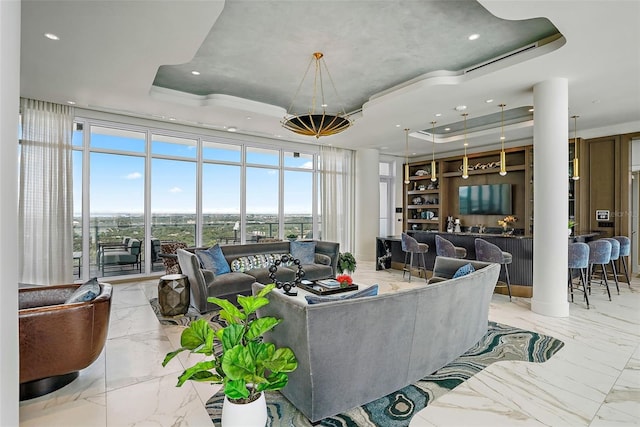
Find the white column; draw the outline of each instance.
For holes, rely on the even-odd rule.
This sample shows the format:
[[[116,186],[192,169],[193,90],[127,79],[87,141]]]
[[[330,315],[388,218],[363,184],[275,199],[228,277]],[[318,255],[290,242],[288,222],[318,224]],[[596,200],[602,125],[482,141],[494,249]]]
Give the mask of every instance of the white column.
[[[563,78],[554,78],[534,85],[534,129],[533,136],[534,158],[534,219],[533,242],[533,295],[530,310],[543,315],[558,317],[565,317],[569,315],[569,307],[567,298],[568,232],[568,195],[567,191],[568,169],[568,81]]]
[[[17,285],[18,279],[16,246],[17,248],[17,207],[18,203],[17,188],[18,184],[17,173],[17,130],[19,108],[20,66],[20,37],[21,5],[20,1],[0,1],[0,59],[0,136],[0,218],[0,270],[3,276],[0,285],[0,341],[2,349],[0,353],[0,426],[17,426],[19,422],[19,366]]]
[[[375,261],[376,253],[376,238],[379,232],[379,214],[380,210],[379,203],[379,153],[377,149],[363,149],[356,151],[355,182],[355,256],[357,260],[370,261]]]

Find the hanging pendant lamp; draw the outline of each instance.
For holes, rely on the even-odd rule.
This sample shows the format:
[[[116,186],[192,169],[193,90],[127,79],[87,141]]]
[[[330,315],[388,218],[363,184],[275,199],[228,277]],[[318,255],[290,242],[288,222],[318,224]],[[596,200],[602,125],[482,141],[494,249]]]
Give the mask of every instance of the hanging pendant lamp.
[[[410,182],[409,169],[408,150],[409,152],[408,139],[409,130],[410,129],[406,128],[404,129],[405,133],[405,157],[404,178],[404,184],[409,184]]]
[[[469,113],[463,113],[462,115],[464,118],[464,149],[463,166],[462,177],[463,179],[467,179],[469,177],[468,172],[468,168],[467,147],[468,146],[467,139],[467,135],[466,122],[468,114]]]
[[[314,52],[305,73],[288,110],[287,115],[281,123],[283,127],[297,134],[316,137],[333,135],[341,132],[349,128],[352,124],[343,107],[341,113],[327,113],[326,108],[328,106],[325,99],[324,88],[322,77],[322,67],[328,76],[338,102],[339,97],[332,79],[321,52]],[[307,113],[293,114],[291,111],[295,100],[303,84],[311,65],[315,60],[315,69],[313,86],[312,103]],[[318,95],[321,103],[317,109]]]
[[[504,110],[505,104],[500,104],[499,106],[501,109],[501,138],[500,136],[501,143],[500,166],[500,170],[499,175],[503,176],[507,175],[506,164],[506,157],[504,149],[504,143],[505,139],[504,132]]]
[[[571,117],[574,119],[574,151],[573,166],[573,170],[572,179],[576,181],[580,179],[579,172],[578,150],[577,133],[577,118],[580,116],[575,115]]]
[[[433,182],[437,181],[437,175],[435,157],[435,127],[436,121],[431,121],[432,127],[432,152],[431,173],[431,181]]]

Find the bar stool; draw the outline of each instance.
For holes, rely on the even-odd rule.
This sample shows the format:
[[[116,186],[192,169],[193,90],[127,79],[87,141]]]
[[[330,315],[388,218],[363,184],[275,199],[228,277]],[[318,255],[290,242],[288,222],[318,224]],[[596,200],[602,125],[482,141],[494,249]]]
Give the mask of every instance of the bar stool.
[[[595,265],[600,265],[602,269],[601,284],[603,277],[609,299],[611,302],[611,296],[609,288],[606,270],[606,266],[609,262],[611,254],[611,243],[604,239],[599,239],[597,240],[588,242],[589,250],[588,284],[589,294],[591,294],[591,285],[593,278],[593,270]]]
[[[568,246],[568,287],[571,294],[571,302],[574,302],[574,293],[573,295],[574,287],[572,277],[573,270],[577,269],[579,273],[579,284],[582,284],[582,289],[588,310],[589,308],[589,302],[587,294],[586,269],[589,267],[589,246],[585,243],[576,242],[578,243],[570,243]],[[579,285],[576,289],[580,290]]]
[[[508,291],[510,302],[512,298],[510,286],[510,281],[508,268],[508,264],[512,263],[512,253],[502,251],[498,246],[480,238],[476,238],[475,243],[476,259],[479,261],[489,262],[501,264],[501,266],[504,266],[506,279],[506,286]]]
[[[631,242],[629,238],[625,236],[614,236],[613,239],[615,239],[620,243],[620,247],[619,256],[620,257],[624,272],[629,288],[630,288],[630,280],[628,272],[627,259],[630,255],[630,250]]]
[[[601,240],[606,240],[610,242],[612,246],[609,265],[610,264],[612,269],[612,273],[616,287],[618,296],[619,294],[619,286],[618,275],[616,267],[615,262],[619,259],[620,245],[619,241],[613,238],[604,238]]]
[[[437,256],[441,256],[453,258],[465,258],[467,254],[466,248],[461,247],[457,247],[453,245],[450,241],[436,234],[435,238],[436,252]]]
[[[402,249],[405,253],[405,261],[403,269],[403,279],[407,271],[409,273],[409,277],[408,281],[410,282],[412,273],[411,268],[413,264],[413,257],[414,253],[422,256],[422,266],[420,266],[418,258],[418,273],[421,269],[424,271],[425,281],[427,280],[426,265],[424,254],[428,251],[429,246],[425,243],[420,243],[414,238],[403,232],[401,238],[401,243]],[[409,267],[407,269],[407,257],[410,255]]]

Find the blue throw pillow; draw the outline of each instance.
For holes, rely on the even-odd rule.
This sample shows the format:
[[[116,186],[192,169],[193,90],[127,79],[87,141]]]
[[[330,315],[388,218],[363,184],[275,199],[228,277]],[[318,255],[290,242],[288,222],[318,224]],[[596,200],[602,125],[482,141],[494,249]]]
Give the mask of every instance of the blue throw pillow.
[[[327,302],[344,300],[360,298],[360,297],[375,296],[378,294],[378,283],[365,289],[361,290],[351,293],[343,295],[337,296],[334,295],[330,296],[326,296],[306,295],[305,298],[308,304],[315,304]]]
[[[203,268],[212,271],[216,275],[220,275],[230,273],[230,267],[225,258],[220,246],[217,244],[206,250],[196,250],[195,252]]]
[[[290,252],[293,258],[300,260],[300,264],[313,264],[315,260],[315,252],[316,242],[310,241],[294,241],[290,243]]]
[[[94,277],[80,286],[69,296],[65,302],[65,304],[90,301],[97,297],[100,293],[100,285],[98,282],[97,278]]]
[[[475,270],[472,264],[468,263],[458,268],[452,278],[454,279],[456,278],[465,276],[475,271]]]

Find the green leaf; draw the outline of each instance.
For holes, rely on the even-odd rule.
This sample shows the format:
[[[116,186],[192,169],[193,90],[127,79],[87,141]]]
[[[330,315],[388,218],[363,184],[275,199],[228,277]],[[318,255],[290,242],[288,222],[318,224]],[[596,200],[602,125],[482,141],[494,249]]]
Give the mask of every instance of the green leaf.
[[[263,317],[254,320],[250,325],[248,330],[246,333],[246,340],[253,340],[259,337],[264,333],[272,329],[282,321],[273,317]]]
[[[209,302],[217,305],[222,308],[219,314],[220,318],[224,319],[230,324],[237,324],[241,320],[246,319],[246,315],[243,313],[234,305],[229,301],[225,299],[221,299],[213,297],[210,297],[206,300]]]
[[[168,352],[164,359],[162,363],[162,366],[165,367],[170,360],[183,351],[188,350],[188,349],[183,347],[169,353]]]
[[[188,380],[193,378],[199,381],[209,381],[215,382],[214,380],[216,376],[209,370],[215,369],[215,360],[205,360],[197,363],[191,367],[185,370],[179,377],[177,387],[181,386]]]
[[[246,386],[246,382],[241,379],[239,380],[229,380],[225,382],[224,391],[225,394],[228,398],[233,399],[247,398],[250,393]]]
[[[277,390],[281,389],[286,386],[288,382],[288,378],[287,374],[283,373],[277,373],[270,376],[267,380],[267,382],[263,383],[257,385],[256,390],[259,392],[267,390]]]
[[[246,316],[253,313],[258,309],[268,304],[269,300],[264,297],[250,296],[246,296],[238,295],[238,302],[243,308]]]
[[[194,352],[210,355],[213,353],[213,346],[214,332],[206,319],[198,319],[190,324],[188,328],[184,329],[181,335],[181,346]]]
[[[222,369],[229,379],[234,380],[239,380],[241,379],[253,382],[256,371],[256,365],[255,360],[248,347],[237,346],[225,352],[222,359]]]
[[[292,372],[297,368],[298,364],[297,360],[292,350],[287,347],[282,348],[278,348],[268,360],[264,362],[264,366],[271,372]]]
[[[265,296],[273,290],[276,286],[275,284],[271,283],[272,284],[268,284],[255,296],[259,297],[263,297]]]
[[[242,342],[245,332],[244,327],[239,324],[232,324],[218,331],[218,336],[223,346],[223,352],[227,353],[226,352],[236,346],[243,343]]]

